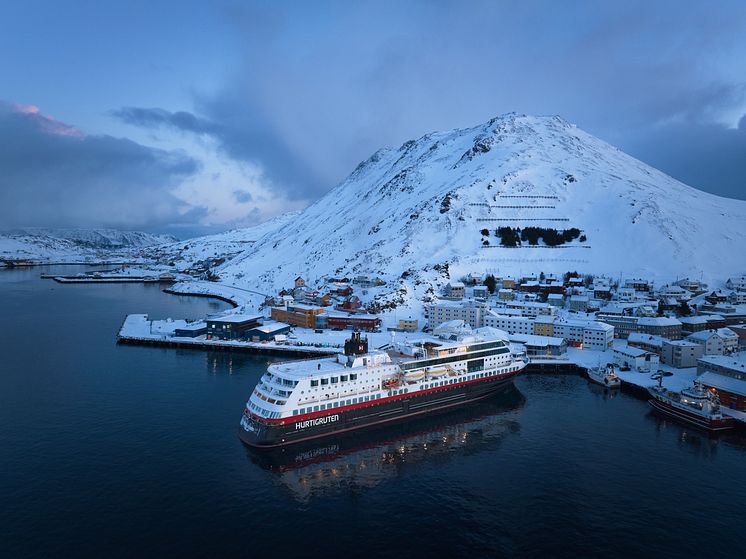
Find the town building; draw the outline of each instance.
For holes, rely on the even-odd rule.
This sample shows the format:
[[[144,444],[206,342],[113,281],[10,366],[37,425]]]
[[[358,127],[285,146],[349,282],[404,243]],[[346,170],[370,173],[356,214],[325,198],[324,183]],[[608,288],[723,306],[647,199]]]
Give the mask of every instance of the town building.
[[[733,356],[705,356],[698,360],[697,367],[698,380],[706,386],[715,390],[719,397],[721,405],[744,412],[746,412],[746,354],[742,352]]]
[[[661,362],[676,368],[689,368],[697,366],[697,360],[704,355],[704,346],[696,343],[684,340],[664,340],[662,347],[661,358]]]
[[[509,334],[519,334],[534,335],[534,318],[512,315],[505,315],[499,314],[492,310],[488,310],[484,316],[484,326],[490,327],[503,330]]]
[[[746,291],[746,274],[729,278],[726,282],[726,286],[728,289],[740,291]]]
[[[623,302],[630,303],[636,301],[636,292],[633,288],[623,287],[617,290],[616,295],[618,301]]]
[[[534,319],[534,335],[551,337],[554,336],[554,327],[555,317],[551,316],[542,315],[538,316]]]
[[[273,307],[271,310],[271,318],[276,321],[283,322],[294,326],[312,329],[316,327],[316,321],[317,317],[325,312],[323,308],[310,305],[298,304],[293,304],[286,307]]]
[[[615,348],[613,352],[615,362],[622,368],[627,368],[634,369],[641,372],[646,372],[657,371],[660,360],[659,355],[649,352],[637,347],[629,346],[623,347]]]
[[[722,355],[736,351],[738,344],[738,335],[733,331],[727,328],[720,329],[704,330],[693,333],[686,337],[686,340],[703,345],[704,347],[704,355]]]
[[[677,300],[675,301],[679,303],[691,300],[691,293],[679,285],[674,284],[672,285],[666,285],[661,288],[658,293],[658,296],[665,299],[671,298]]]
[[[505,308],[508,309],[517,311],[522,316],[535,317],[545,315],[550,316],[555,314],[555,308],[547,303],[545,303],[534,301],[515,301],[513,302],[509,302],[505,304]]]
[[[295,278],[294,283],[294,288],[301,288],[305,287],[305,280],[301,277],[299,276]]]
[[[682,335],[682,325],[680,321],[674,318],[666,317],[640,317],[637,323],[637,331],[643,333],[660,336],[664,338],[675,340],[681,339]]]
[[[590,298],[588,296],[576,295],[571,295],[568,302],[569,304],[569,310],[574,311],[581,312],[585,312],[588,310]]]
[[[552,293],[547,296],[547,303],[551,306],[560,308],[564,306],[564,295],[556,293]]]
[[[245,336],[247,340],[258,342],[259,341],[266,341],[275,340],[276,336],[281,336],[287,334],[291,329],[290,325],[273,321],[266,322],[247,331]]]
[[[398,319],[398,330],[406,332],[414,332],[418,330],[419,326],[418,320],[410,317],[405,319]]]
[[[598,321],[608,324],[614,327],[614,330],[618,338],[625,339],[632,333],[637,331],[637,324],[640,318],[636,316],[628,316],[602,313],[598,313],[596,317]]]
[[[708,320],[707,315],[698,315],[692,316],[682,317],[678,319],[682,325],[682,334],[689,334],[709,329]]]
[[[464,283],[460,282],[448,282],[445,287],[445,295],[451,299],[458,300],[463,298],[465,294],[465,287]]]
[[[662,351],[662,347],[664,340],[664,338],[657,336],[635,332],[629,334],[627,340],[627,344],[633,347],[637,347],[646,351],[660,355]]]
[[[746,291],[733,291],[728,295],[727,300],[729,304],[733,305],[737,305],[746,304]]]
[[[208,339],[220,339],[224,340],[239,339],[245,338],[247,331],[261,324],[262,315],[233,314],[225,316],[206,319],[206,333]]]
[[[443,301],[429,305],[425,307],[427,322],[427,327],[431,329],[445,322],[453,320],[462,320],[473,328],[479,328],[484,326],[484,316],[487,312],[488,306],[486,302],[472,299],[467,299],[459,302]]]
[[[508,288],[502,288],[498,290],[498,299],[502,301],[509,301],[515,299],[515,294],[513,290]]]
[[[526,354],[530,356],[558,356],[567,353],[567,342],[562,338],[547,336],[541,336],[526,334],[509,334],[509,342],[521,344],[526,348]]]
[[[489,290],[486,286],[482,285],[477,285],[472,288],[472,295],[475,299],[479,299],[486,300],[489,298]]]
[[[199,321],[197,322],[189,323],[184,326],[175,329],[174,335],[177,337],[188,337],[192,338],[207,334],[207,324],[203,321]]]
[[[625,281],[624,287],[633,289],[637,292],[648,293],[652,291],[652,283],[647,280],[641,279],[630,279]]]
[[[586,349],[604,351],[612,347],[614,335],[614,327],[604,323],[594,321],[574,320],[563,320],[554,322],[554,336],[565,338],[569,345]]]
[[[728,328],[735,333],[738,337],[738,349],[746,349],[746,324],[741,324],[737,325],[732,325]]]
[[[327,327],[333,330],[359,330],[372,332],[380,330],[381,324],[381,319],[374,315],[354,314],[349,315],[338,313],[328,313],[327,320]]]

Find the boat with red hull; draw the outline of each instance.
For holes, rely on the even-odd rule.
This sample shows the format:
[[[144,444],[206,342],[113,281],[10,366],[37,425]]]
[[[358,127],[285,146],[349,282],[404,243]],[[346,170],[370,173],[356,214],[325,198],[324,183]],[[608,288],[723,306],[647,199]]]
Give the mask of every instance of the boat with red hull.
[[[669,391],[661,386],[647,388],[652,397],[648,402],[653,409],[677,420],[711,432],[718,432],[733,429],[736,425],[735,419],[722,413],[717,395],[707,390],[701,383],[695,382],[694,386],[678,392]]]

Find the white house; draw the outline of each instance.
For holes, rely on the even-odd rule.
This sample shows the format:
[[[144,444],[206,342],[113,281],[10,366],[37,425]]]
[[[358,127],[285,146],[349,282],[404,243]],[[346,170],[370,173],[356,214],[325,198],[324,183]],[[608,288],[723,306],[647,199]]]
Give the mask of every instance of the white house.
[[[726,282],[726,288],[741,291],[746,291],[746,275],[737,276],[729,278]]]
[[[643,372],[657,371],[660,362],[660,359],[658,355],[636,347],[627,346],[614,349],[614,361],[621,367],[627,367]]]
[[[739,337],[734,331],[727,328],[721,328],[719,329],[703,330],[691,334],[685,338],[689,341],[703,345],[705,355],[724,355],[736,351],[738,347]]]
[[[626,287],[623,287],[618,289],[616,293],[618,301],[627,303],[634,302],[636,298],[636,293],[634,289]]]

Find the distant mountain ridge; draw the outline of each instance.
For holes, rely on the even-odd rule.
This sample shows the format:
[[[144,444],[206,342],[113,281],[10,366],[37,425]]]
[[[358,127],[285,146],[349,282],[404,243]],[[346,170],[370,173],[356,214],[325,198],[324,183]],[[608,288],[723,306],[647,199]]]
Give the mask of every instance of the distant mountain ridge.
[[[166,235],[159,235],[136,231],[122,231],[111,229],[24,228],[0,232],[0,259],[24,259],[44,261],[78,261],[93,258],[105,258],[110,255],[121,254],[173,242],[176,238]]]
[[[175,242],[176,238],[170,235],[151,234],[139,231],[131,231],[112,229],[57,228],[24,228],[5,231],[0,231],[0,235],[15,237],[49,237],[66,240],[76,245],[88,248],[99,248],[104,249],[108,248],[143,247]]]

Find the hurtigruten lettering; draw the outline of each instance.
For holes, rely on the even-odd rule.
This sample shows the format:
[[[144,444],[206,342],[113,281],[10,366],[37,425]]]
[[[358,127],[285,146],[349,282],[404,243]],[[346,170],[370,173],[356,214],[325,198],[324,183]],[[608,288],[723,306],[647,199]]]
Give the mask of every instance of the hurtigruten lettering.
[[[328,423],[335,422],[339,420],[339,415],[335,414],[336,415],[327,416],[303,421],[295,423],[296,430],[303,429],[310,426],[315,426]]]

